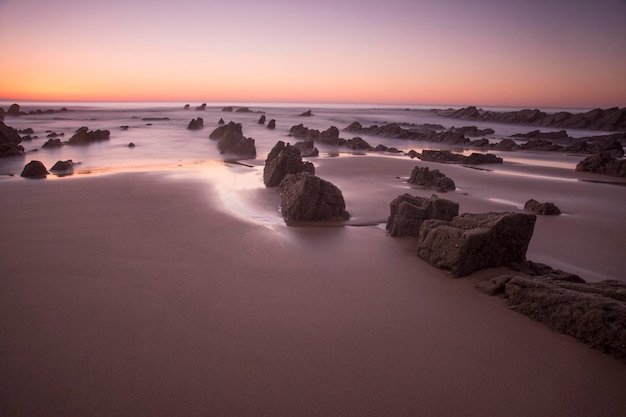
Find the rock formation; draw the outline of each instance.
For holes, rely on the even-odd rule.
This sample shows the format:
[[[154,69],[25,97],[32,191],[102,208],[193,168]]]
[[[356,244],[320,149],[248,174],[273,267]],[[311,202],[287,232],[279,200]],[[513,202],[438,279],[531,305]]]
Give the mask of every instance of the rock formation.
[[[265,115],[261,115],[259,119],[258,124],[265,124],[266,118],[266,116]]]
[[[256,157],[256,149],[254,139],[244,137],[242,131],[242,125],[231,121],[226,125],[221,126],[217,128],[210,134],[209,138],[218,140],[217,147],[221,154],[234,154],[242,157],[251,158]]]
[[[615,158],[609,151],[598,153],[588,157],[577,164],[576,171],[597,173],[599,174],[617,177],[626,177],[626,160]]]
[[[502,163],[503,159],[493,154],[489,154],[473,153],[469,156],[465,156],[461,154],[456,154],[446,150],[423,150],[420,158],[424,161],[472,165],[485,164]]]
[[[431,199],[404,194],[394,199],[390,204],[390,214],[387,221],[386,228],[390,235],[394,237],[403,237],[405,236],[418,237],[422,223],[426,220],[431,219],[450,221],[456,216],[458,216],[459,204],[449,200],[439,198],[434,194],[429,198]]]
[[[82,127],[77,129],[75,133],[67,142],[67,144],[72,145],[84,145],[99,141],[108,140],[111,133],[107,130],[99,130],[91,131],[86,127]]]
[[[201,105],[196,107],[195,110],[199,111],[203,111],[205,110],[207,105],[206,103],[202,103]]]
[[[333,220],[348,220],[349,214],[345,209],[345,202],[341,191],[333,184],[314,175],[307,172],[301,172],[297,174],[289,174],[284,178],[279,187],[279,194],[282,200],[281,205],[281,211],[283,216],[288,223],[293,222],[299,222]]]
[[[203,128],[204,126],[204,120],[200,117],[193,119],[188,123],[187,129],[192,130],[199,130]]]
[[[72,171],[74,166],[74,164],[72,160],[67,160],[65,161],[58,161],[54,164],[50,170],[51,171]]]
[[[526,202],[524,206],[524,210],[530,211],[538,215],[560,215],[561,213],[560,209],[553,203],[551,202],[540,203],[533,199],[531,199]]]
[[[295,142],[294,147],[300,150],[301,157],[315,157],[319,156],[319,151],[314,145],[314,141],[310,139],[306,139],[303,141]]]
[[[23,141],[17,130],[11,127],[4,124],[4,122],[0,121],[0,157],[5,156],[22,155],[25,149],[19,144]]]
[[[421,227],[418,240],[418,256],[436,267],[448,270],[455,276],[463,276],[479,270],[523,262],[533,233],[536,215],[509,212],[499,213],[465,214],[455,217],[449,222],[438,220],[425,220]]]
[[[312,163],[302,161],[300,150],[294,146],[286,144],[282,141],[278,141],[268,155],[264,165],[263,177],[264,183],[266,187],[274,187],[279,186],[284,178],[289,174],[295,174],[301,172],[307,172],[311,174],[316,173]]]
[[[436,169],[431,172],[427,166],[422,168],[417,166],[413,170],[407,182],[416,185],[429,189],[433,189],[440,192],[454,191],[456,187],[454,181]]]
[[[276,123],[275,119],[271,119],[268,123],[267,128],[270,129],[275,129],[276,125]]]
[[[346,141],[346,146],[348,149],[359,150],[373,150],[372,146],[363,139],[360,137],[355,137],[352,139],[350,139]]]
[[[26,164],[20,176],[22,177],[38,179],[45,178],[49,173],[43,163],[37,160],[33,160]]]
[[[42,147],[42,148],[46,149],[47,148],[58,148],[63,146],[64,145],[61,141],[60,139],[56,138],[54,139],[50,139],[43,144]]]
[[[300,114],[300,116],[306,117],[310,117],[312,116],[312,112],[313,111],[309,110],[307,111],[306,111]]]

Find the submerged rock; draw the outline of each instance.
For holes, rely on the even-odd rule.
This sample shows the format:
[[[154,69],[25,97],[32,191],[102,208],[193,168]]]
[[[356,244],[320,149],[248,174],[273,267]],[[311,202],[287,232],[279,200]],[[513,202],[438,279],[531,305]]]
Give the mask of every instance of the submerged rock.
[[[530,211],[536,214],[541,215],[560,215],[561,211],[554,203],[550,202],[540,203],[533,199],[531,199],[526,202],[524,206],[524,210]]]
[[[193,119],[188,123],[187,129],[192,130],[199,130],[203,128],[204,126],[204,120],[200,117]]]
[[[434,189],[440,192],[454,191],[456,187],[454,181],[442,173],[437,169],[430,171],[428,167],[420,167],[416,166],[413,170],[407,182],[410,184],[418,185],[427,189]]]
[[[99,141],[108,140],[111,133],[107,130],[99,130],[91,131],[86,127],[80,127],[75,133],[67,142],[67,144],[72,145],[84,145]]]
[[[390,204],[390,214],[387,220],[386,229],[392,237],[403,237],[405,236],[418,237],[422,223],[426,220],[431,219],[450,221],[456,216],[458,216],[459,204],[449,200],[441,199],[433,194],[429,199],[405,194],[397,197]]]
[[[5,156],[22,155],[25,149],[19,144],[23,141],[17,130],[11,127],[4,124],[4,122],[0,121],[0,156]]]
[[[218,140],[217,147],[221,154],[230,153],[240,156],[250,158],[256,157],[256,149],[254,139],[244,137],[242,131],[242,125],[231,121],[226,125],[221,126],[217,128],[210,134],[209,138]]]

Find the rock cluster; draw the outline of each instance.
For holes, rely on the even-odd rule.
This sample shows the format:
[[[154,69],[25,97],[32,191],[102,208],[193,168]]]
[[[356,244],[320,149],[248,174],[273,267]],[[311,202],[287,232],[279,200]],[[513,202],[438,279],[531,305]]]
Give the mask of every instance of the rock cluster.
[[[526,109],[508,112],[501,112],[487,111],[472,106],[456,110],[452,109],[442,110],[434,110],[439,116],[461,119],[504,123],[525,124],[561,128],[584,129],[612,131],[626,131],[626,108],[615,107],[607,109],[598,108],[587,112],[581,113],[559,112],[551,114],[535,109]]]
[[[456,187],[454,181],[436,169],[431,171],[428,167],[420,167],[416,166],[412,171],[407,183],[417,185],[429,189],[433,189],[440,192],[454,191]]]
[[[75,133],[67,142],[67,144],[72,145],[84,145],[92,143],[109,139],[110,133],[108,130],[99,130],[91,131],[86,127],[82,127],[77,129]]]
[[[282,141],[278,141],[269,153],[265,162],[263,174],[263,180],[266,187],[274,187],[279,186],[284,178],[289,174],[295,174],[301,172],[307,172],[311,174],[316,173],[312,163],[303,161],[301,155],[300,151],[297,147],[286,144]]]
[[[70,111],[64,107],[58,110],[48,109],[45,110],[39,109],[27,112],[22,111],[20,104],[15,103],[10,106],[6,112],[2,109],[0,109],[0,116],[4,116],[4,115],[11,116],[35,115],[47,114],[60,113],[58,112],[64,113]],[[0,117],[1,120],[4,117]]]
[[[560,215],[561,211],[554,203],[550,202],[541,203],[533,199],[531,199],[526,202],[524,206],[524,210],[530,211],[536,214],[541,215]]]
[[[4,124],[4,122],[0,121],[0,157],[4,156],[23,155],[24,149],[20,144],[22,141],[22,139],[18,132],[13,128]]]
[[[37,160],[33,160],[26,164],[20,176],[27,178],[40,179],[45,178],[49,173],[43,163]]]
[[[315,157],[319,156],[319,151],[314,145],[314,141],[310,139],[306,139],[303,141],[295,142],[294,147],[300,150],[301,157]]]
[[[203,118],[199,117],[198,118],[192,119],[189,123],[187,127],[187,129],[192,130],[199,130],[203,128],[204,126],[204,122]]]
[[[456,154],[446,150],[423,150],[419,158],[424,161],[471,165],[503,163],[503,159],[493,154],[489,154],[473,153],[469,156],[465,156],[461,154]]]
[[[409,128],[403,128],[399,123],[391,123],[380,126],[374,125],[368,127],[364,127],[358,122],[354,122],[344,129],[350,132],[380,136],[403,139],[455,144],[467,143],[471,140],[465,137],[464,130],[457,130],[453,128],[448,130],[437,131],[439,127],[444,127],[436,125],[434,129],[431,125],[413,125]]]
[[[458,216],[459,204],[449,200],[439,198],[434,194],[429,198],[418,197],[406,194],[396,197],[390,204],[390,213],[386,225],[386,229],[392,237],[405,237],[405,236],[418,237],[422,223],[426,220],[431,219],[450,221],[456,216]]]
[[[288,224],[296,222],[347,220],[350,214],[345,210],[345,202],[342,193],[335,185],[308,172],[287,175],[280,184],[278,192],[281,197],[281,212]]]
[[[209,136],[209,138],[218,140],[217,147],[221,154],[234,154],[238,156],[249,158],[256,158],[256,153],[255,140],[252,138],[247,138],[243,136],[242,129],[242,125],[231,121],[228,124],[222,125],[215,129]]]
[[[577,164],[576,171],[597,173],[599,174],[617,177],[626,177],[626,159],[620,158],[616,158],[612,152],[601,152],[586,158]]]
[[[511,309],[547,325],[552,329],[572,336],[591,346],[626,362],[626,284],[618,281],[605,281],[594,283],[587,283],[583,280],[570,274],[549,273],[538,277],[510,274],[499,276],[478,285],[478,289],[490,295],[501,295]]]
[[[347,141],[345,139],[339,138],[339,129],[333,126],[324,131],[320,131],[316,129],[311,129],[301,124],[290,127],[290,134],[299,139],[309,140],[328,145],[333,145],[338,146],[345,145]]]
[[[456,277],[467,275],[479,270],[523,262],[533,233],[536,219],[536,215],[510,212],[498,213],[464,214],[453,218],[450,222],[438,220],[427,220],[422,223],[418,239],[418,256],[436,267],[448,270]]]

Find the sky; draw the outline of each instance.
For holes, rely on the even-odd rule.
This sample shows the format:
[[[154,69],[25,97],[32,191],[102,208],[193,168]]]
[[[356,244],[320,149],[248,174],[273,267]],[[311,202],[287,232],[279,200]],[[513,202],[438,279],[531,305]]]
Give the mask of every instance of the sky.
[[[626,106],[626,0],[460,0],[179,0],[162,2],[143,0],[0,0],[0,100],[62,100],[226,102],[297,102],[572,107],[584,108]]]

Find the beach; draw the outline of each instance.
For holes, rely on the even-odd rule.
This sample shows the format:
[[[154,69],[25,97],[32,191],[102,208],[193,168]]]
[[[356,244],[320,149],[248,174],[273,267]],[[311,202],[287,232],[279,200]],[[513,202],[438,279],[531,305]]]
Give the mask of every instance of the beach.
[[[353,155],[315,159],[316,174],[341,188],[352,220],[340,227],[287,227],[281,219],[276,191],[261,186],[262,157],[249,167],[229,164],[146,172],[127,172],[43,180],[5,179],[0,183],[2,227],[0,275],[0,413],[9,416],[167,416],[242,415],[303,416],[528,415],[620,416],[626,407],[626,367],[614,358],[506,308],[500,299],[486,296],[475,289],[476,283],[508,271],[504,268],[484,270],[459,280],[417,258],[414,238],[390,238],[383,229],[392,199],[403,193],[429,197],[433,191],[417,189],[404,182],[415,165],[436,167],[457,181],[457,191],[439,196],[457,201],[461,212],[520,211],[526,199],[555,200],[565,213],[557,217],[539,216],[527,258],[579,274],[588,280],[619,279],[626,265],[621,251],[626,245],[621,209],[626,199],[623,186],[582,181],[604,177],[564,169],[510,164],[484,171],[456,165],[426,163],[401,156]]]

